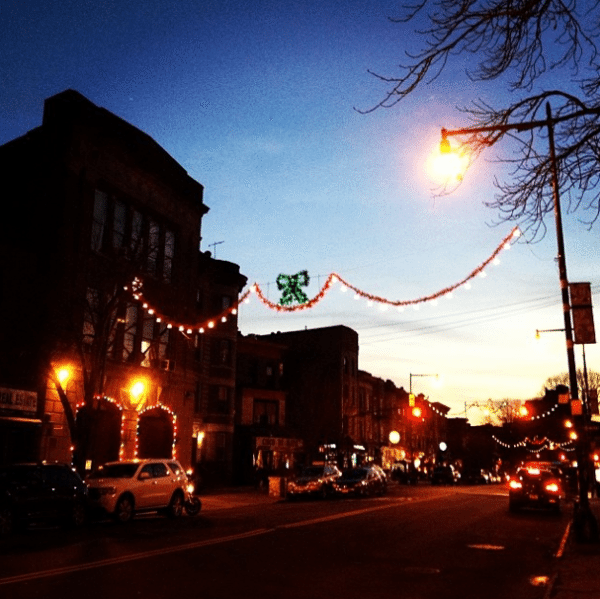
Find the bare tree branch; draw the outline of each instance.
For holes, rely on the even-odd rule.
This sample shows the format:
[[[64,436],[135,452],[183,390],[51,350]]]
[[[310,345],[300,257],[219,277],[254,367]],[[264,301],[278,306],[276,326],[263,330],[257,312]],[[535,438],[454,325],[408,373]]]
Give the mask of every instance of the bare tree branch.
[[[505,108],[495,108],[481,99],[459,109],[474,127],[496,127],[545,119],[542,110],[549,101],[553,112],[554,132],[561,195],[569,212],[586,211],[586,218],[582,222],[591,228],[600,216],[599,168],[600,148],[600,68],[597,45],[600,23],[600,3],[568,0],[424,0],[417,5],[404,5],[402,16],[390,20],[402,26],[417,24],[415,32],[422,45],[417,51],[405,52],[408,62],[400,67],[399,76],[391,77],[372,72],[377,79],[391,86],[373,107],[358,112],[365,113],[393,106],[424,85],[435,81],[451,61],[469,54],[474,57],[464,75],[472,81],[506,80],[507,89],[515,94],[515,102]],[[500,221],[517,220],[532,240],[545,234],[544,216],[553,210],[551,172],[546,131],[541,127],[534,130],[499,130],[465,136],[463,143],[469,147],[474,161],[485,150],[503,140],[510,141],[511,155],[494,158],[509,167],[509,182],[494,181],[499,193],[486,205],[497,210]],[[550,70],[560,73],[566,89],[536,90],[543,75]],[[448,194],[453,188],[443,187],[436,191],[436,195]]]

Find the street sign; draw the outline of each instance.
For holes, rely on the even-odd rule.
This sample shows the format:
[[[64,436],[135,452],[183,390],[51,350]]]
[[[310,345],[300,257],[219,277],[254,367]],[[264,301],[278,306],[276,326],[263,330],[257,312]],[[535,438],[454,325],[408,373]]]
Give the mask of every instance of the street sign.
[[[592,299],[590,283],[569,283],[571,302],[571,307],[573,318],[574,343],[579,344],[596,344],[593,314]]]

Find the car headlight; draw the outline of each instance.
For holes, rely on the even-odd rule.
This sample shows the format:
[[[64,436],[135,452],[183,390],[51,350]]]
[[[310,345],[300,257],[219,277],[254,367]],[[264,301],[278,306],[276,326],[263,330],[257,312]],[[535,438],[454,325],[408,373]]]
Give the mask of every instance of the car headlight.
[[[551,493],[558,493],[559,491],[559,486],[558,484],[553,482],[554,483],[549,483],[545,485],[545,490]]]
[[[510,479],[509,485],[510,489],[512,489],[517,490],[522,488],[522,484],[520,481],[513,479],[511,481]]]

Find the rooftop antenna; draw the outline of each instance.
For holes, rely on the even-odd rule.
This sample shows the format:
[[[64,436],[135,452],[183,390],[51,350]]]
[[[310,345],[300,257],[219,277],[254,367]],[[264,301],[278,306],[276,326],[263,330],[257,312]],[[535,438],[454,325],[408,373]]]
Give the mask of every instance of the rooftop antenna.
[[[215,242],[211,244],[208,245],[209,249],[211,247],[215,248],[213,250],[214,257],[215,259],[217,258],[216,251],[216,246],[221,244],[225,242],[223,241],[218,241],[220,242]]]

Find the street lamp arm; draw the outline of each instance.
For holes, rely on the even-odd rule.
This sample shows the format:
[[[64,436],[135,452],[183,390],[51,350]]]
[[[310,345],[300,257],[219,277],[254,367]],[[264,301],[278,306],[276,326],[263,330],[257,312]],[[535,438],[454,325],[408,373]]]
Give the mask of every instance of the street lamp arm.
[[[477,127],[469,127],[450,130],[443,128],[441,130],[442,140],[452,137],[482,133],[487,133],[496,132],[505,133],[509,131],[525,131],[541,127],[553,126],[559,123],[584,116],[591,115],[600,115],[600,107],[596,108],[587,108],[576,111],[560,116],[548,119],[492,125]]]

